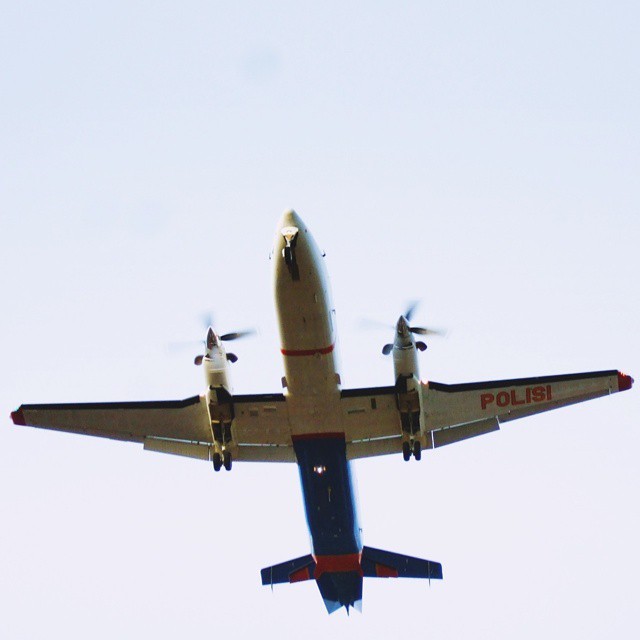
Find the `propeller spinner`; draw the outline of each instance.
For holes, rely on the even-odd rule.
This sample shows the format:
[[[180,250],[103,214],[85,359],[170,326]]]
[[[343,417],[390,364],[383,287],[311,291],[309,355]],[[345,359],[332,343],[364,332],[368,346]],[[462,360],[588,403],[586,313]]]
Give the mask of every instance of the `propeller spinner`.
[[[255,334],[255,330],[246,330],[228,333],[221,335],[216,334],[212,327],[209,325],[205,342],[206,349],[206,353],[195,357],[194,364],[201,365],[204,359],[212,357],[216,349],[223,353],[228,361],[234,363],[239,359],[235,353],[225,352],[222,342],[234,341]]]
[[[405,312],[401,315],[396,323],[395,328],[396,335],[394,343],[385,344],[382,350],[383,355],[390,355],[395,345],[399,348],[409,348],[414,341],[410,334],[426,336],[428,335],[441,336],[445,333],[438,329],[410,325],[410,321],[418,305],[418,301],[414,301],[408,307]],[[418,350],[423,351],[427,350],[427,345],[422,341],[415,341],[415,346]]]

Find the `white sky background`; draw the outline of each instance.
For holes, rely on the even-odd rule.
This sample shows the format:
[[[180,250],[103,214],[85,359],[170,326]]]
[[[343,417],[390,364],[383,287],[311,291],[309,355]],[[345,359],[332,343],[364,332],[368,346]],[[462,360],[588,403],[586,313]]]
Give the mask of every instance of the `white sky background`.
[[[1,350],[0,509],[0,637],[13,640],[102,638],[330,637],[535,638],[637,638],[640,559],[638,390],[506,425],[501,432],[426,454],[420,464],[393,457],[356,463],[365,544],[442,561],[445,580],[430,587],[419,581],[365,581],[363,615],[326,614],[315,583],[263,589],[259,568],[309,552],[296,467],[246,464],[216,475],[206,463],[143,452],[140,446],[12,427],[8,414],[21,403],[182,398],[202,391],[201,371],[192,365],[193,352],[168,353],[167,342],[201,338],[200,315],[213,309],[220,332],[258,325],[260,336],[235,345],[234,381],[237,392],[278,391],[281,373],[268,258],[277,219],[285,208],[295,207],[326,251],[338,315],[343,381],[346,387],[391,384],[392,363],[379,354],[392,332],[361,330],[363,316],[393,322],[411,298],[423,300],[415,321],[451,329],[448,341],[433,341],[421,360],[423,377],[452,382],[618,368],[640,377],[638,274],[640,85],[637,2],[248,3],[115,1],[100,8],[82,2],[5,2],[0,23],[0,221]]]

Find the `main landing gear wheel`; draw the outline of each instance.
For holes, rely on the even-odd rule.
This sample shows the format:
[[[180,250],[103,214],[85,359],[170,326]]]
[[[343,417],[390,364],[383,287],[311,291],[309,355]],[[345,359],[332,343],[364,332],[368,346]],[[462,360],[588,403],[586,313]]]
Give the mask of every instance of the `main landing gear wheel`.
[[[413,453],[414,457],[417,461],[421,460],[421,445],[420,441],[416,440],[415,440],[413,444]]]
[[[222,456],[223,454],[223,462],[224,468],[228,471],[230,471],[232,467],[232,459],[231,452],[228,450],[224,450]]]
[[[402,444],[402,449],[403,457],[404,461],[409,461],[411,457],[411,447],[409,442],[405,440]]]
[[[213,467],[215,472],[219,472],[221,468],[223,463],[221,454],[217,452],[216,451],[213,455]]]

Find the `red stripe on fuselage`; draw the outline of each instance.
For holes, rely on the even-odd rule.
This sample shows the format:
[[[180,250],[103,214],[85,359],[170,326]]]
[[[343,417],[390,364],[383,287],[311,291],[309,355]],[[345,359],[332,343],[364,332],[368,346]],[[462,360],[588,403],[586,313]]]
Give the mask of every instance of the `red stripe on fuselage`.
[[[326,355],[330,353],[334,350],[334,344],[327,347],[303,350],[299,350],[281,349],[282,355],[289,356],[312,356],[318,354],[322,355]]]
[[[316,580],[324,573],[352,572],[357,572],[360,576],[364,575],[360,562],[361,558],[359,553],[354,554],[334,555],[324,555],[314,556],[316,567],[314,573],[314,577]]]

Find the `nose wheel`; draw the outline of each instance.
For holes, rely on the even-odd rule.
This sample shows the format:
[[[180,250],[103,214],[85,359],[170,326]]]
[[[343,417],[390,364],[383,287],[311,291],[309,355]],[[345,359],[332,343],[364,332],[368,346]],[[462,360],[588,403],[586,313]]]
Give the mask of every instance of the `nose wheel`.
[[[230,471],[232,467],[232,456],[230,451],[229,450],[225,449],[222,454],[223,465],[225,469],[225,470]]]

